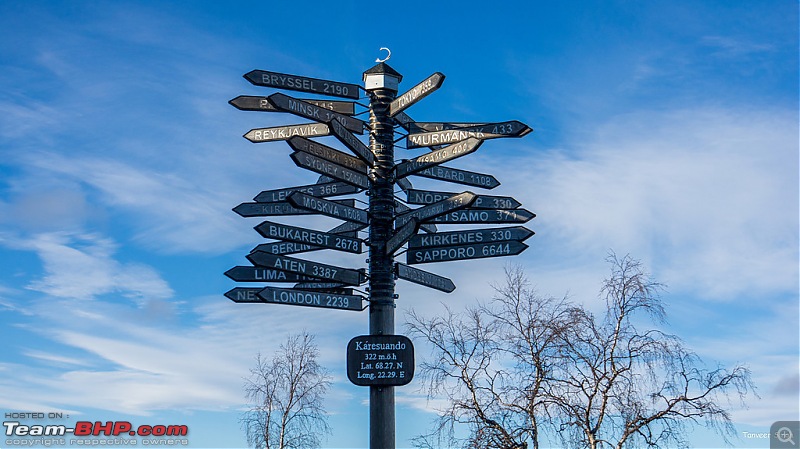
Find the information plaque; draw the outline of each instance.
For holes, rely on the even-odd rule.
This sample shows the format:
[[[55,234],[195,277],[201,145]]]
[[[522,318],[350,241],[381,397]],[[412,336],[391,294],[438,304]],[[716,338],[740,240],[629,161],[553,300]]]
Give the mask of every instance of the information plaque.
[[[353,384],[361,386],[399,386],[407,384],[412,380],[414,372],[414,348],[410,339],[400,335],[364,335],[353,338],[348,344],[347,351],[347,374],[349,379]]]

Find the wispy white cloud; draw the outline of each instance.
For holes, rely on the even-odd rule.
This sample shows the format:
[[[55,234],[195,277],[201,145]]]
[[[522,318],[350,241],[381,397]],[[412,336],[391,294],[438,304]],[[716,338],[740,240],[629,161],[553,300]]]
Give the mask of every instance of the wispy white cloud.
[[[27,239],[5,240],[5,245],[36,252],[43,262],[44,272],[40,279],[30,282],[28,288],[59,298],[90,299],[109,293],[118,293],[144,303],[153,300],[159,300],[171,297],[174,293],[169,286],[151,267],[137,263],[121,263],[113,258],[118,246],[111,240],[96,234],[80,234],[64,232],[39,234]]]
[[[528,168],[505,174],[510,190],[525,191],[538,215],[536,241],[577,260],[600,259],[610,249],[644,259],[658,278],[676,290],[688,290],[707,298],[735,297],[756,292],[787,292],[797,289],[797,124],[791,111],[737,111],[705,109],[640,113],[612,118],[588,139],[576,143],[571,151],[552,151],[544,155],[540,153],[516,159],[512,165]],[[491,158],[477,163],[491,164]]]

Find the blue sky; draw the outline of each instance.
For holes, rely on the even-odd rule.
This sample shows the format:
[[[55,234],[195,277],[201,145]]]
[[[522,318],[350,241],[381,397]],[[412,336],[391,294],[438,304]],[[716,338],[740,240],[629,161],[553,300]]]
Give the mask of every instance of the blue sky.
[[[417,120],[463,122],[521,120],[535,130],[525,138],[491,140],[475,153],[448,165],[493,174],[503,183],[490,193],[512,196],[538,215],[528,226],[537,232],[518,261],[543,294],[569,297],[599,311],[598,287],[609,270],[603,260],[610,250],[641,259],[657,280],[666,284],[667,327],[709,363],[749,365],[760,396],[731,409],[738,431],[764,431],[776,420],[798,419],[798,4],[793,1],[600,1],[484,3],[393,2],[44,2],[0,1],[0,340],[0,411],[62,411],[77,419],[189,425],[193,444],[235,448],[246,444],[237,420],[244,401],[242,383],[258,351],[269,355],[291,331],[304,328],[316,334],[322,360],[336,380],[327,402],[334,431],[328,447],[366,447],[368,390],[348,383],[344,365],[346,341],[367,331],[367,313],[234,304],[221,295],[236,285],[221,274],[264,240],[252,229],[260,220],[240,218],[229,209],[267,189],[313,183],[317,176],[294,166],[285,143],[253,144],[240,137],[251,128],[303,122],[283,115],[239,111],[227,104],[232,97],[273,93],[248,83],[241,75],[259,69],[357,83],[386,46],[393,52],[389,63],[403,75],[402,92],[437,70],[447,75],[442,88],[406,111]],[[436,315],[444,304],[455,309],[492,296],[489,283],[500,279],[506,259],[497,258],[422,266],[452,279],[459,288],[449,295],[398,280],[398,330],[408,309]],[[397,389],[399,447],[431,424],[430,405],[414,384]],[[349,267],[363,266],[364,255],[327,253],[324,262]],[[281,218],[280,222],[320,229],[337,224],[333,218]],[[698,431],[693,444],[719,448],[720,439]],[[739,438],[732,442],[739,447],[768,447],[768,441]],[[442,190],[459,187],[417,179],[414,187]]]

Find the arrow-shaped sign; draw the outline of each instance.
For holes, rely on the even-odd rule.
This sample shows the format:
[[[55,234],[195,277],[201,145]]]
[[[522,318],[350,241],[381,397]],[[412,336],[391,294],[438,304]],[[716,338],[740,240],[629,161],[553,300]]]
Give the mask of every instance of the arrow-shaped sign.
[[[331,135],[328,125],[321,123],[313,123],[309,124],[292,125],[277,127],[251,129],[243,137],[252,142],[257,143],[273,141],[286,140],[294,136],[299,136],[314,137]]]
[[[522,205],[512,197],[502,196],[478,195],[475,201],[470,207],[474,209],[516,209]],[[456,194],[451,192],[429,191],[412,189],[406,190],[408,204],[431,204]]]
[[[445,75],[439,72],[436,72],[406,92],[400,95],[390,103],[389,110],[389,117],[394,116],[422,99],[439,88],[444,81]]]
[[[422,222],[437,217],[446,213],[467,207],[476,199],[476,194],[467,191],[453,196],[444,200],[435,203],[403,214],[396,217],[395,222],[396,227],[405,225],[410,220],[414,218]]]
[[[266,238],[312,245],[348,252],[359,254],[363,252],[362,247],[362,240],[355,238],[351,238],[335,234],[291,226],[268,221],[264,221],[255,227],[256,231]]]
[[[430,167],[436,166],[440,164],[469,154],[477,150],[483,141],[474,138],[469,138],[465,140],[414,158],[396,165],[396,177],[402,178]]]
[[[419,221],[415,218],[412,217],[409,221],[398,229],[396,229],[393,236],[386,242],[385,254],[390,255],[392,254],[416,234],[419,228]]]
[[[281,73],[258,70],[253,70],[243,76],[254,85],[319,94],[330,96],[358,99],[360,96],[358,85]]]
[[[340,141],[370,166],[374,166],[374,155],[370,149],[347,129],[347,128],[335,120],[329,124],[330,132]]]
[[[269,103],[266,96],[249,96],[241,95],[229,101],[230,104],[240,110],[249,111],[281,112]],[[347,101],[324,100],[310,99],[299,99],[306,102],[338,113],[351,116],[355,114],[355,103]]]
[[[485,243],[418,249],[409,249],[407,253],[407,264],[417,264],[448,261],[473,259],[516,255],[529,247],[525,244],[517,241],[506,241],[508,242]]]
[[[237,282],[298,282],[316,280],[315,278],[258,266],[236,266],[223,273],[229,278]]]
[[[499,123],[492,123],[488,124],[448,130],[437,131],[418,133],[412,133],[407,136],[407,148],[427,147],[427,146],[447,144],[464,140],[471,137],[483,140],[505,137],[522,137],[533,130],[517,120]]]
[[[395,199],[395,210],[396,214],[401,215],[408,212],[413,210],[407,206],[399,201]],[[419,223],[419,229],[421,229],[428,233],[433,233],[437,232],[437,228],[435,224],[429,224]]]
[[[269,102],[277,109],[284,112],[288,112],[298,116],[319,122],[329,123],[337,119],[346,129],[359,134],[363,134],[366,123],[352,117],[337,113],[321,107],[311,104],[281,93],[276,93],[267,97]]]
[[[426,235],[417,235],[411,238],[408,242],[408,249],[416,249],[478,243],[488,243],[510,241],[523,241],[535,234],[534,232],[522,226],[516,226],[514,227],[506,227],[459,231],[452,231]]]
[[[488,189],[492,189],[500,185],[500,182],[492,175],[473,172],[441,166],[434,166],[414,173],[414,175],[428,178],[441,180],[455,183]]]
[[[444,277],[397,262],[395,265],[395,272],[398,278],[402,279],[421,285],[436,289],[448,293],[450,293],[454,291],[456,287],[451,279]]]
[[[322,247],[298,243],[292,242],[273,242],[271,243],[265,243],[257,245],[251,252],[261,251],[281,255],[293,254],[316,251],[327,249]]]
[[[366,276],[364,272],[356,270],[348,269],[290,257],[258,251],[245,256],[254,264],[265,267],[297,274],[317,279],[321,279],[334,281],[349,285],[360,285],[366,281]]]
[[[288,197],[288,201],[296,207],[302,209],[310,210],[320,214],[348,221],[357,222],[363,224],[369,224],[369,219],[366,211],[334,202],[307,195],[300,192],[295,192]]]
[[[286,201],[287,196],[295,191],[299,191],[306,194],[318,197],[328,197],[361,192],[361,188],[339,181],[319,184],[315,184],[262,191],[253,200],[257,202],[268,203],[281,202]]]
[[[301,151],[324,159],[349,169],[365,174],[369,171],[365,162],[358,158],[342,152],[328,146],[300,137],[292,137],[287,142],[290,147],[297,151]]]
[[[306,209],[300,209],[287,202],[273,202],[269,203],[255,202],[246,202],[238,205],[231,210],[243,217],[279,216],[280,215],[303,215],[315,213]],[[334,200],[336,204],[353,207],[356,204],[354,199]]]
[[[447,213],[430,219],[432,222],[448,224],[493,224],[516,223],[525,223],[535,217],[535,214],[525,209],[502,210],[492,209],[484,209],[464,208],[464,209]]]
[[[364,189],[369,189],[369,178],[364,174],[360,173],[305,152],[299,151],[295,151],[290,156],[297,166],[313,171]]]
[[[258,297],[267,303],[337,309],[346,310],[363,311],[363,297],[358,295],[348,295],[313,291],[266,287],[258,292]]]

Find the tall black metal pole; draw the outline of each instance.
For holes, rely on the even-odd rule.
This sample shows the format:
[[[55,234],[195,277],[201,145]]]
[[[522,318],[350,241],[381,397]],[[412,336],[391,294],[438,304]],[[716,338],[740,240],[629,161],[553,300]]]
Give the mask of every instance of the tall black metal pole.
[[[365,87],[370,97],[370,147],[375,157],[375,162],[370,175],[369,211],[370,215],[369,288],[369,329],[371,335],[394,335],[394,299],[393,254],[385,254],[386,243],[394,232],[393,222],[395,209],[394,196],[394,137],[392,120],[388,113],[389,104],[395,98],[400,75],[385,63],[381,63],[364,73]],[[370,386],[370,449],[395,449],[395,407],[394,386]]]

